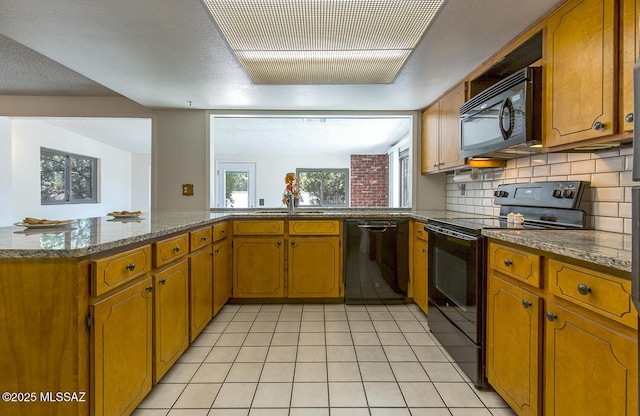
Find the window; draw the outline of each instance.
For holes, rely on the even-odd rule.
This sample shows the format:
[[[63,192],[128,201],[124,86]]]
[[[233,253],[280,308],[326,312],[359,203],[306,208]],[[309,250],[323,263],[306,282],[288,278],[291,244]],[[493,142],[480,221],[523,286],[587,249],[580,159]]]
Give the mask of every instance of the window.
[[[409,174],[410,170],[409,155],[409,150],[405,149],[399,153],[399,168],[400,172],[399,176],[400,206],[403,207],[410,207],[411,203],[410,196],[410,187]]]
[[[349,207],[348,191],[349,181],[349,169],[297,169],[296,173],[300,181],[300,187],[302,198],[300,205],[306,206]]]
[[[40,159],[41,183],[41,204],[89,203],[97,203],[97,159],[90,157],[72,154],[50,149],[41,148]]]
[[[256,172],[256,168],[255,163],[240,163],[220,162],[218,171],[219,175],[219,182],[218,186],[219,192],[217,206],[227,208],[246,208],[255,206]]]

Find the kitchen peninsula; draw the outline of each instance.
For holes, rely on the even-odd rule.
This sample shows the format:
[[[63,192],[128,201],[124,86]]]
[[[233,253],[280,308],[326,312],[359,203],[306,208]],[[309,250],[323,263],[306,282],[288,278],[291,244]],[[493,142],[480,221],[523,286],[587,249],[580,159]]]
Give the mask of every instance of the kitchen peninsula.
[[[405,218],[424,223],[450,214],[444,211],[372,210],[354,209],[288,213],[283,211],[185,212],[145,214],[138,220],[118,221],[105,217],[76,220],[71,229],[48,230],[25,230],[21,227],[0,227],[0,330],[8,340],[0,344],[0,391],[16,392],[16,400],[0,405],[0,415],[80,415],[129,414],[150,390],[152,386],[188,346],[190,326],[185,317],[194,313],[186,312],[194,301],[189,290],[199,252],[211,253],[214,264],[213,275],[220,273],[230,276],[232,253],[229,249],[234,222],[272,220],[287,223],[294,220],[339,221],[349,218]],[[589,263],[627,279],[630,272],[630,239],[625,236],[589,230],[577,231],[552,231],[485,230],[489,238],[570,257],[583,265]],[[215,270],[216,247],[226,251],[222,271]],[[55,401],[57,392],[72,394],[70,400]],[[168,327],[181,329],[168,334],[161,331],[164,319]]]

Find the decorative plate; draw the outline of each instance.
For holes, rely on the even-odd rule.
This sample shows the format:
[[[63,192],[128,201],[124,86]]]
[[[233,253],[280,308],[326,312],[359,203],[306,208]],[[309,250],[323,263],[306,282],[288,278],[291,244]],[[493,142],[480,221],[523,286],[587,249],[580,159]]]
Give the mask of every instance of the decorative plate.
[[[62,221],[58,221],[54,223],[26,223],[22,222],[14,223],[14,225],[19,226],[26,227],[30,229],[54,228],[66,227],[75,222],[74,220],[66,220]]]
[[[127,213],[119,212],[111,212],[106,215],[116,218],[134,218],[138,217],[143,213],[139,212],[125,212]]]

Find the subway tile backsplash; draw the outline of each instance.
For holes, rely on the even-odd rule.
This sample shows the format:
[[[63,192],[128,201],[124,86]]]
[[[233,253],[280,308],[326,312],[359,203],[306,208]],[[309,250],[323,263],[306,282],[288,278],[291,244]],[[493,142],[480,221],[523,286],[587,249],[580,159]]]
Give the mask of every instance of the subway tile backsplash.
[[[631,186],[640,186],[640,182],[633,182],[631,175],[633,157],[631,147],[591,153],[555,153],[535,155],[507,161],[506,168],[481,169],[477,180],[465,182],[465,191],[461,190],[461,183],[454,182],[454,173],[447,173],[446,209],[477,214],[499,215],[499,206],[493,204],[493,191],[499,184],[567,180],[582,180],[591,182],[591,193],[585,197],[591,202],[591,216],[589,220],[590,226],[597,230],[631,234]]]

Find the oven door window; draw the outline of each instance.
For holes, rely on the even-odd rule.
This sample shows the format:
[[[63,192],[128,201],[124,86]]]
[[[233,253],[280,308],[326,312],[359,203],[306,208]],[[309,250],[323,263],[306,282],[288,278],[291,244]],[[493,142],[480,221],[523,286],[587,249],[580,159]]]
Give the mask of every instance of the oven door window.
[[[478,289],[478,268],[479,264],[478,253],[478,241],[467,241],[435,233],[429,233],[429,300],[438,307],[444,315],[473,340],[477,339],[478,303],[479,296]]]

